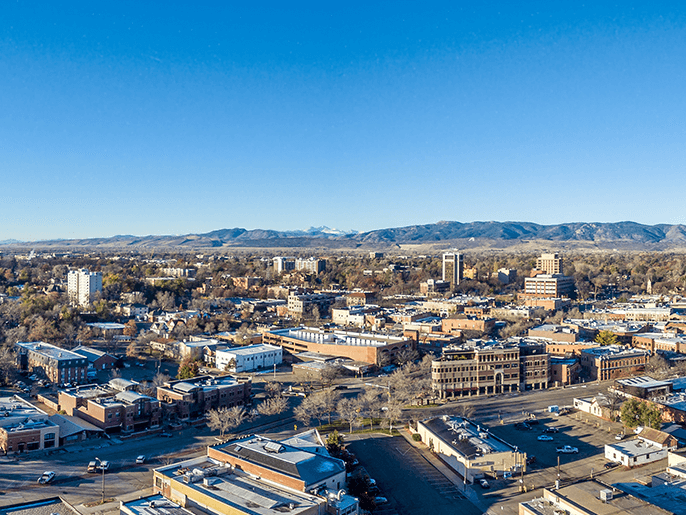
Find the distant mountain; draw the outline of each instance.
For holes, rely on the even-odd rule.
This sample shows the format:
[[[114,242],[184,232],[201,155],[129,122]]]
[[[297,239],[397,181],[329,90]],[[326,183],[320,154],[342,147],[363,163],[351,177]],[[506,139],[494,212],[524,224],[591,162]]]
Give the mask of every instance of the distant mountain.
[[[248,230],[242,228],[222,229],[201,234],[191,234],[171,236],[144,236],[120,235],[109,238],[99,238],[76,240],[59,240],[25,243],[13,241],[4,244],[8,246],[56,247],[65,248],[81,247],[145,249],[149,248],[182,249],[209,248],[324,248],[333,249],[421,245],[431,248],[447,247],[453,244],[466,248],[473,248],[485,242],[492,247],[523,245],[533,241],[541,243],[552,242],[561,247],[587,246],[591,244],[598,248],[653,249],[686,248],[686,226],[663,224],[650,226],[631,222],[603,223],[569,223],[553,225],[542,225],[529,222],[468,222],[442,221],[437,223],[375,230],[362,233],[332,229],[325,226],[296,231]]]

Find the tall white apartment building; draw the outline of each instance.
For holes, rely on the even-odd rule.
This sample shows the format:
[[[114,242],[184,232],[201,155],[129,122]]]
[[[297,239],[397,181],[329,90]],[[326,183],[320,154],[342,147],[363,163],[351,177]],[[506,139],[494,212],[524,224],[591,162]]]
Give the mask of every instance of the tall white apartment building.
[[[95,293],[102,291],[102,274],[99,272],[91,272],[87,269],[79,269],[81,270],[69,271],[68,276],[68,296],[71,304],[88,305],[93,300]]]

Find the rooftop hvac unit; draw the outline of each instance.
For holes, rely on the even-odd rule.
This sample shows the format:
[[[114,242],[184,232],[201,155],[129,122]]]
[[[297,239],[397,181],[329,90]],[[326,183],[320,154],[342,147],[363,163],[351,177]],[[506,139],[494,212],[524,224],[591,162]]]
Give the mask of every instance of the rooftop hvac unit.
[[[613,499],[613,491],[609,489],[604,489],[599,492],[600,496],[600,498],[604,503]]]

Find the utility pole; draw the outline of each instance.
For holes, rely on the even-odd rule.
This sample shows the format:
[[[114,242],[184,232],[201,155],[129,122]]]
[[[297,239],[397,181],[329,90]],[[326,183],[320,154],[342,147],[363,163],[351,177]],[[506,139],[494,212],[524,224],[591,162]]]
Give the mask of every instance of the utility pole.
[[[101,491],[102,497],[101,504],[104,504],[105,496],[105,469],[103,465],[103,463],[100,459],[96,457],[95,459],[96,459],[101,469],[102,473],[102,480]]]
[[[276,368],[277,366],[275,362],[274,365],[274,376],[273,374],[274,380],[276,380]]]
[[[557,477],[556,484],[555,486],[556,490],[560,488],[560,457],[558,453],[557,460]]]

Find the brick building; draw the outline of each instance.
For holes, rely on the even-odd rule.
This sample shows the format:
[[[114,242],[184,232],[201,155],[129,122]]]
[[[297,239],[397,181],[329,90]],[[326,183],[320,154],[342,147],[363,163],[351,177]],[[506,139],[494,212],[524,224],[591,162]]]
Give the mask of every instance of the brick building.
[[[634,349],[616,345],[607,345],[583,350],[581,353],[581,364],[582,368],[590,380],[606,380],[633,375],[644,371],[649,356],[649,352],[639,349]]]
[[[19,368],[46,378],[53,383],[62,384],[74,382],[79,383],[85,383],[87,379],[86,373],[88,366],[88,362],[85,356],[44,342],[21,342],[16,344],[19,357]]]
[[[165,416],[173,419],[184,420],[192,420],[204,417],[206,412],[212,409],[227,408],[246,405],[250,402],[252,387],[251,381],[239,381],[230,376],[213,377],[209,376],[199,376],[191,379],[170,381],[157,388],[157,398],[160,402]]]
[[[59,446],[60,430],[59,426],[48,419],[48,414],[18,396],[0,398],[0,439],[0,451],[5,453],[12,452],[21,452],[54,448]]]
[[[62,390],[58,393],[59,406],[70,416],[75,416],[92,424],[108,433],[131,432],[160,427],[162,420],[162,414],[159,401],[155,398],[140,394],[132,390],[119,390],[117,384],[112,382],[107,385],[90,385]]]
[[[386,364],[392,361],[399,352],[406,350],[416,350],[416,344],[412,339],[372,333],[362,333],[339,331],[330,331],[316,328],[298,327],[271,331],[264,333],[263,342],[275,345],[279,345],[292,354],[308,351],[316,353],[348,358],[357,361],[379,365]]]

